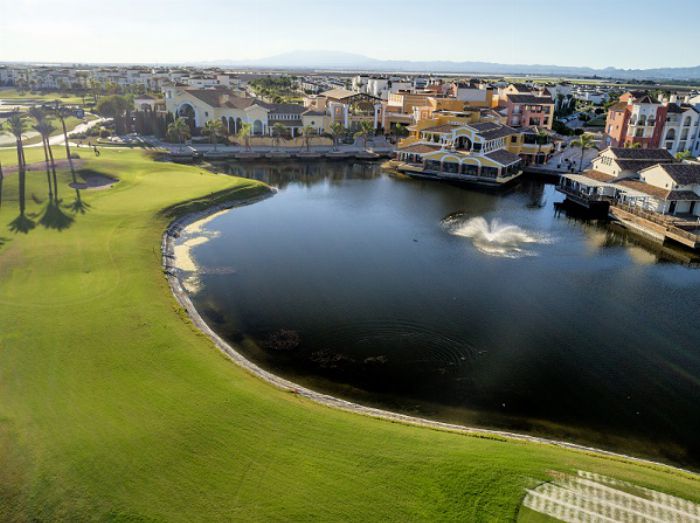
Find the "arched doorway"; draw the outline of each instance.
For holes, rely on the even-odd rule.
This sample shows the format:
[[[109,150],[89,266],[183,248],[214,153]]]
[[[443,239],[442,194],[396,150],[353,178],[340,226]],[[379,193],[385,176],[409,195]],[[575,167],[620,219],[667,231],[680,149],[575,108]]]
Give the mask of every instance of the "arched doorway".
[[[177,111],[177,116],[180,117],[185,118],[190,127],[193,128],[196,126],[196,117],[194,107],[188,103],[185,103],[180,106]]]
[[[456,141],[455,145],[457,149],[460,149],[468,151],[471,150],[472,144],[468,137],[464,136],[459,136]]]
[[[259,136],[263,135],[263,123],[259,120],[255,120],[253,125],[253,129],[252,130],[254,135]]]
[[[238,128],[236,127],[234,118],[232,117],[228,117],[228,123],[229,133],[234,134],[238,133]]]
[[[239,132],[241,130],[242,126],[242,120],[239,116],[235,121],[235,126],[236,132]]]

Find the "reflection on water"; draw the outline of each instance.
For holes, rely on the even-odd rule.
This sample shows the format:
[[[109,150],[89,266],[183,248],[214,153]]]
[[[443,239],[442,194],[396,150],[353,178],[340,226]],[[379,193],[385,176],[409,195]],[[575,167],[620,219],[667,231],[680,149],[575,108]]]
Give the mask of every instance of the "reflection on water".
[[[451,421],[559,437],[697,467],[700,463],[700,350],[700,275],[689,252],[648,242],[600,219],[594,220],[553,204],[561,199],[551,185],[525,180],[507,193],[484,193],[446,184],[383,175],[375,164],[322,162],[291,164],[238,164],[229,170],[275,184],[281,191],[268,200],[218,215],[202,228],[216,237],[191,249],[200,284],[192,299],[212,327],[260,365],[309,386],[369,404]]]

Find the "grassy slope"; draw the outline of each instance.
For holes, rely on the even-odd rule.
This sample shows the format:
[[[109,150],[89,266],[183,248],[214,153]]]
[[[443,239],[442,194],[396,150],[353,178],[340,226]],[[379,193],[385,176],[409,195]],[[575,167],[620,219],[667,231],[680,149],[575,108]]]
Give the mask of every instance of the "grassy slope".
[[[17,99],[21,101],[27,99],[49,102],[59,100],[63,103],[72,104],[82,104],[82,97],[64,93],[56,92],[34,91],[28,91],[21,92],[13,88],[0,88],[0,99],[7,100],[6,105],[10,105],[10,101],[13,99]],[[91,101],[92,97],[88,97],[87,102]]]
[[[105,151],[99,159],[89,159],[86,167],[123,179],[111,190],[83,194],[91,209],[76,217],[71,227],[59,232],[39,226],[26,235],[11,233],[6,226],[16,215],[16,174],[6,178],[0,218],[0,303],[0,520],[97,518],[143,520],[419,520],[453,519],[512,520],[525,488],[547,478],[547,470],[587,469],[634,481],[700,501],[699,478],[546,446],[465,436],[380,421],[329,409],[272,388],[229,362],[182,316],[160,270],[159,241],[167,219],[156,211],[174,203],[225,189],[248,197],[258,189],[250,182],[205,173],[198,168],[151,162],[136,152]],[[36,214],[46,193],[43,176],[33,172],[29,181],[29,211]],[[66,205],[73,200],[72,192],[61,190]]]

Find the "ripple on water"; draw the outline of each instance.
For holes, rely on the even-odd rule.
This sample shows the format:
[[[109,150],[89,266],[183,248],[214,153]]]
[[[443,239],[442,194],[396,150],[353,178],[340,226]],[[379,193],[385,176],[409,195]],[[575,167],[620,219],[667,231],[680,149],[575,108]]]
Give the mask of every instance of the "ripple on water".
[[[535,251],[526,247],[528,245],[552,243],[553,239],[547,235],[526,230],[516,225],[503,223],[497,217],[488,222],[484,217],[470,217],[462,213],[458,213],[446,217],[442,222],[443,226],[450,234],[469,239],[474,247],[481,253],[493,256],[509,258],[518,258],[538,255]]]
[[[318,341],[326,346],[333,346],[339,352],[354,354],[359,350],[363,353],[395,365],[421,366],[438,370],[442,373],[456,371],[471,364],[477,352],[469,342],[452,337],[442,332],[415,321],[402,319],[383,318],[374,320],[355,321],[328,327],[318,332]]]

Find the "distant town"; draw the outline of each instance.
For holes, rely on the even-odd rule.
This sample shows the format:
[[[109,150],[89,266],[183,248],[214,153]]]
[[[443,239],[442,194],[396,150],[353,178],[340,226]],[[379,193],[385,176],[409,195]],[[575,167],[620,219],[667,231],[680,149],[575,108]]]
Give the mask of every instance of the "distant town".
[[[74,108],[76,116],[100,117],[71,135],[91,145],[117,145],[140,140],[166,149],[174,161],[274,158],[392,158],[387,167],[410,176],[451,180],[494,188],[508,185],[526,171],[558,176],[568,199],[589,208],[613,203],[617,218],[639,230],[642,216],[631,217],[633,212],[645,214],[642,230],[657,239],[672,237],[693,248],[700,246],[696,224],[700,211],[700,167],[695,160],[700,154],[700,90],[643,82],[639,85],[588,79],[465,77],[438,75],[321,73],[182,67],[67,67],[11,64],[0,66],[0,86],[14,90],[15,99],[4,99],[0,119],[26,111],[33,102],[46,104],[51,102]],[[644,176],[642,170],[659,167],[663,180]],[[12,135],[6,133],[0,139],[12,144]],[[669,172],[683,172],[682,180]]]

